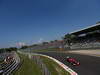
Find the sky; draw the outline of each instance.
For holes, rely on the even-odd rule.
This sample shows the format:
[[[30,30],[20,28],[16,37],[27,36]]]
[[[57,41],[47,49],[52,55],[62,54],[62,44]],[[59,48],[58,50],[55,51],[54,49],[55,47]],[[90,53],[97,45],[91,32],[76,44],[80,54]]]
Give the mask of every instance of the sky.
[[[61,39],[64,35],[73,31],[77,30],[90,26],[94,24],[98,21],[100,21],[100,0],[0,0],[0,48],[15,46],[16,46],[16,43],[28,44],[28,45],[36,43],[40,43],[42,41],[48,41],[57,39]]]

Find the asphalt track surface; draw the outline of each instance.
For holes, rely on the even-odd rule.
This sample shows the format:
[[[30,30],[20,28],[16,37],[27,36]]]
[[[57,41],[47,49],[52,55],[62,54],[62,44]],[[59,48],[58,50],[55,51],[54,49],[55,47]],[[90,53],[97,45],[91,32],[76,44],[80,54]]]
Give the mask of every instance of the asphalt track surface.
[[[79,74],[77,75],[100,75],[100,57],[89,56],[85,55],[75,54],[68,53],[54,52],[38,52],[38,53],[47,55],[55,58],[63,63],[69,67],[73,70]],[[68,56],[72,57],[76,59],[80,62],[80,66],[74,66],[67,62],[66,59],[67,55]]]

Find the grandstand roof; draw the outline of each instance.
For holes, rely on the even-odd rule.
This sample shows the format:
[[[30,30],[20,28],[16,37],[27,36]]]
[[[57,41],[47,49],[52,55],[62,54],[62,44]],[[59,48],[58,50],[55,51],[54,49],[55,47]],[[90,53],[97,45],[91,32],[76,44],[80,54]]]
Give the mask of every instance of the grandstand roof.
[[[90,32],[96,30],[100,30],[100,23],[93,25],[83,29],[72,32],[70,34],[78,35],[88,33],[86,32]]]

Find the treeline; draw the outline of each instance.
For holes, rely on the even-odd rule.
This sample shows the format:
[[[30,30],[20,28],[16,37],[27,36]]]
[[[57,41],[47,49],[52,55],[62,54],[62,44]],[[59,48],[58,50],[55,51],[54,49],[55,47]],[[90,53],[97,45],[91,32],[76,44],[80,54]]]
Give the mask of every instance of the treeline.
[[[0,49],[0,53],[6,52],[17,51],[17,48],[15,47],[12,47],[8,48],[2,48]]]

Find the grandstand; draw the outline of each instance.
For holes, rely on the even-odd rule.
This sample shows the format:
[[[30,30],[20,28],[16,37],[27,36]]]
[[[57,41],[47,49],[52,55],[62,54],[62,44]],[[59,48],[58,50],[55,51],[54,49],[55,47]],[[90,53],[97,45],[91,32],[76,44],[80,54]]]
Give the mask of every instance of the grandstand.
[[[97,23],[96,24],[86,28],[76,31],[69,33],[72,35],[76,36],[76,38],[72,40],[70,48],[73,49],[89,49],[100,48],[100,23],[99,22]],[[65,48],[69,46],[67,45],[66,43]]]

